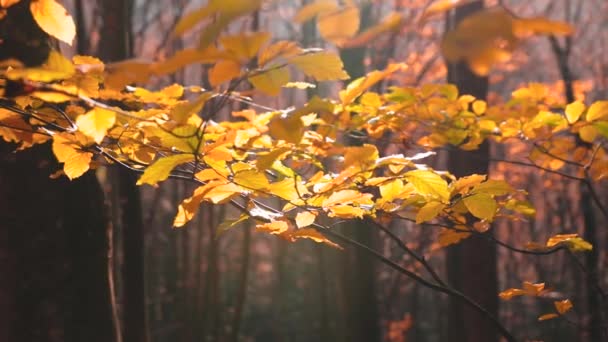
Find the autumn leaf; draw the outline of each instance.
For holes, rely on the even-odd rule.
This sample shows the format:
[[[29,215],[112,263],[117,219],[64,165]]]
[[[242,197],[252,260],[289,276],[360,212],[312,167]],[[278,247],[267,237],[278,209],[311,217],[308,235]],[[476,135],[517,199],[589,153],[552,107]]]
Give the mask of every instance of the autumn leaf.
[[[295,241],[299,239],[309,239],[319,243],[325,244],[332,247],[339,249],[343,249],[341,246],[335,243],[330,240],[317,230],[313,228],[305,228],[303,229],[299,229],[282,233],[281,236],[285,238],[290,241]]]
[[[608,101],[599,101],[595,102],[589,107],[585,117],[586,121],[591,122],[608,116]]]
[[[570,124],[577,122],[583,113],[585,109],[585,105],[580,101],[576,101],[576,102],[571,103],[566,106],[565,112],[567,119]]]
[[[549,314],[545,314],[538,317],[538,321],[542,321],[549,320],[559,317],[560,316],[554,313],[547,313]]]
[[[262,70],[258,72],[254,75],[249,77],[249,81],[256,89],[261,91],[271,96],[276,96],[280,94],[282,88],[290,79],[290,72],[287,67],[283,67],[269,66],[267,70]]]
[[[437,217],[445,207],[445,204],[437,201],[432,201],[427,203],[422,207],[421,207],[416,215],[416,223],[418,224],[430,221]]]
[[[103,140],[107,132],[114,124],[116,120],[116,112],[112,110],[108,110],[103,108],[95,107],[94,109],[83,115],[78,116],[76,120],[76,124],[81,132],[90,137],[98,144]]]
[[[317,24],[320,35],[326,40],[340,46],[354,36],[355,36],[359,29],[360,21],[360,17],[359,8],[355,5],[349,5],[342,8],[331,11],[325,11],[320,13],[317,20]]]
[[[554,305],[559,314],[562,315],[564,314],[573,308],[573,305],[569,299],[565,299],[565,300],[560,301],[556,301],[555,300]]]
[[[33,0],[30,4],[30,8],[32,15],[37,23],[46,33],[70,45],[71,45],[76,35],[76,29],[74,21],[65,8],[60,4],[54,0]]]
[[[494,217],[496,213],[497,208],[497,204],[493,197],[485,193],[477,193],[470,196],[463,197],[463,201],[468,210],[476,217],[485,220],[491,221]]]
[[[468,238],[471,234],[471,232],[464,231],[452,229],[442,228],[439,233],[438,240],[439,244],[443,247],[458,243],[462,240]]]
[[[177,154],[171,156],[163,157],[157,160],[151,165],[147,167],[137,183],[137,185],[149,184],[150,185],[155,185],[159,182],[166,180],[170,175],[173,169],[179,165],[185,163],[195,160],[193,154]]]
[[[53,137],[52,149],[54,154],[59,162],[64,163],[63,169],[67,177],[71,180],[79,177],[89,170],[93,154],[82,150],[73,137],[66,133],[62,134],[58,134]]]
[[[327,52],[314,52],[312,53],[307,53],[290,58],[289,62],[295,66],[306,75],[311,77],[318,81],[326,81],[348,79],[349,77],[345,70],[343,68],[343,64],[340,58],[335,54]]]
[[[295,219],[296,225],[299,228],[303,228],[309,226],[313,224],[317,216],[317,214],[310,211],[304,211],[297,214]]]
[[[442,202],[446,203],[449,199],[450,196],[447,182],[442,177],[430,170],[412,170],[404,174],[406,180],[413,185],[417,192],[419,194],[425,197],[438,199]]]
[[[547,247],[553,247],[562,244],[568,247],[571,251],[578,252],[585,251],[589,251],[593,249],[593,246],[588,242],[581,238],[576,234],[558,234],[549,238],[546,244]]]

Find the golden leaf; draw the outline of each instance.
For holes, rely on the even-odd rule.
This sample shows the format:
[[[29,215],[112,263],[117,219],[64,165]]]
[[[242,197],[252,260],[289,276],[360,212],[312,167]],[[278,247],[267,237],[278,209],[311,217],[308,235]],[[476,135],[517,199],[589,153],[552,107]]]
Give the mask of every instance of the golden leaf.
[[[597,120],[605,117],[608,116],[608,101],[597,101],[592,104],[588,109],[586,116],[586,120],[589,122]]]
[[[450,195],[447,182],[442,177],[430,170],[414,170],[408,172],[404,175],[407,181],[413,185],[419,195],[426,197],[437,199],[445,203],[449,200]]]
[[[359,29],[360,21],[360,17],[359,8],[355,5],[351,5],[332,11],[327,11],[320,14],[317,20],[318,29],[321,36],[326,40],[340,46],[346,42],[350,38],[356,35]]]
[[[437,217],[445,207],[445,204],[437,201],[432,201],[427,203],[422,207],[421,207],[416,215],[416,223],[418,224],[430,221]]]
[[[179,165],[185,163],[195,160],[193,154],[178,154],[170,156],[164,157],[157,160],[151,165],[146,168],[144,172],[140,178],[137,182],[137,185],[147,184],[151,185],[155,185],[159,182],[166,180],[170,175],[173,169]]]
[[[318,243],[322,243],[338,249],[343,249],[342,247],[335,243],[330,240],[317,230],[312,228],[307,228],[303,229],[299,229],[285,232],[281,234],[282,237],[288,239],[289,241],[293,241],[304,238],[306,239],[310,239]]]
[[[76,29],[74,21],[65,8],[54,0],[33,0],[30,5],[30,9],[33,17],[42,30],[43,30],[50,35],[70,45],[71,45],[76,35]]]
[[[53,136],[53,140],[52,149],[54,154],[59,162],[64,163],[63,169],[67,177],[71,180],[79,177],[89,170],[93,154],[89,152],[82,151],[72,136],[65,134],[58,134]]]
[[[98,144],[103,140],[107,132],[114,124],[116,120],[116,112],[98,107],[95,107],[94,109],[83,115],[78,116],[76,120],[76,124],[81,132],[90,137]]]
[[[585,106],[581,101],[577,101],[567,105],[565,109],[565,113],[568,121],[571,124],[577,122],[584,111],[586,107]]]
[[[249,77],[249,80],[256,89],[261,91],[269,95],[274,96],[279,95],[283,85],[290,81],[290,70],[286,67],[276,67],[270,66],[267,70],[263,70],[253,76]]]
[[[439,234],[438,239],[439,244],[443,247],[458,243],[462,240],[468,238],[471,234],[470,232],[451,229],[442,228]]]
[[[464,197],[463,201],[468,210],[476,217],[485,220],[492,220],[496,213],[497,204],[493,197],[485,193],[477,193],[470,196]]]
[[[335,1],[327,0],[318,0],[308,4],[299,9],[293,19],[297,23],[301,23],[305,22],[322,13],[335,10],[337,7]]]
[[[290,58],[289,62],[295,66],[306,75],[311,77],[318,81],[324,81],[348,79],[349,77],[345,70],[343,68],[343,64],[340,58],[336,54],[327,52],[316,52],[314,53],[308,53]]]
[[[246,61],[256,56],[260,50],[261,47],[269,41],[271,35],[267,32],[255,32],[253,33],[245,33],[238,35],[224,36],[219,39],[220,42],[228,52],[239,59]]]
[[[558,317],[558,315],[554,313],[547,313],[549,314],[545,314],[538,317],[538,321],[543,321],[553,319]]]
[[[317,214],[309,211],[302,211],[304,212],[299,212],[296,216],[295,220],[297,228],[303,228],[309,226],[313,224],[317,216]]]

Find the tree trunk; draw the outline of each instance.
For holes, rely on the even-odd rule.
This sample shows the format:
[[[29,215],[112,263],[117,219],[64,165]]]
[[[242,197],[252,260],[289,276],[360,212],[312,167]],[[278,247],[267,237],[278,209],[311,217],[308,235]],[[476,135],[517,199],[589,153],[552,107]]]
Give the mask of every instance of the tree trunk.
[[[0,239],[0,274],[7,276],[1,281],[0,298],[4,298],[1,308],[0,318],[7,329],[2,329],[1,341],[94,341],[103,342],[114,341],[109,285],[106,272],[108,259],[103,197],[94,173],[90,172],[71,182],[64,178],[56,180],[49,179],[49,175],[59,168],[54,159],[48,144],[17,153],[12,153],[13,146],[3,143],[0,147],[0,219],[2,223]]]
[[[342,282],[345,299],[345,330],[343,334],[348,342],[370,342],[381,341],[381,338],[375,289],[375,275],[374,260],[367,254],[358,248],[342,252],[343,276]],[[367,52],[365,46],[360,48],[344,49],[340,52],[345,68],[352,80],[364,76],[366,72],[364,60]],[[362,221],[354,220],[343,228],[346,235],[363,244],[370,247],[374,246],[373,230]],[[363,4],[361,11],[361,31],[370,24],[372,4]],[[358,137],[354,139],[349,138],[348,145],[361,145],[364,141]]]
[[[498,289],[496,269],[496,246],[479,236],[474,235],[460,243],[449,248],[447,252],[447,260],[448,278],[451,285],[478,303],[496,317],[498,313]],[[498,341],[498,333],[493,325],[487,324],[487,319],[463,304],[460,300],[450,297],[449,303],[448,334],[453,341],[484,342]],[[473,174],[487,174],[489,170],[489,145],[486,141],[475,151],[465,151],[458,149],[451,150],[448,158],[448,170],[457,177]],[[474,74],[464,62],[448,65],[448,82],[455,84],[458,88],[461,94],[469,94],[481,99],[486,99],[488,88],[488,77],[480,77]],[[462,19],[483,8],[483,1],[476,1],[456,8],[448,21],[448,28],[453,29]]]
[[[123,314],[123,340],[131,342],[147,342],[147,332],[145,314],[144,254],[144,231],[139,188],[135,185],[138,175],[133,172],[120,167],[114,174],[118,178],[117,182],[120,202],[124,263],[122,272],[124,305]],[[98,48],[98,56],[105,62],[113,62],[123,60],[131,57],[131,28],[132,0],[107,0],[99,3],[102,17],[101,37]]]
[[[107,274],[108,259],[107,220],[104,214],[103,195],[93,171],[73,181],[63,177],[53,181],[48,176],[61,168],[56,162],[48,143],[15,154],[15,145],[0,142],[0,272],[3,276],[0,288],[0,341],[32,341],[103,342],[114,341],[113,325],[110,303],[110,289]],[[30,1],[25,0],[9,8],[7,15],[0,22],[0,59],[17,58],[29,66],[37,66],[45,61],[50,51],[50,37],[35,24],[29,9]]]

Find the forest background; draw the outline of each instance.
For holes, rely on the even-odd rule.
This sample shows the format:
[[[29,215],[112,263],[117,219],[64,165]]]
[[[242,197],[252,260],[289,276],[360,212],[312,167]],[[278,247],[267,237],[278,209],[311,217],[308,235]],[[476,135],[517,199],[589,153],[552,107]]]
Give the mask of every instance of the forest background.
[[[339,4],[323,1],[226,1],[238,14],[216,10],[206,17],[200,11],[210,4],[198,1],[65,1],[77,34],[71,46],[61,42],[63,56],[94,55],[107,64],[106,84],[140,86],[136,98],[101,95],[92,102],[52,86],[64,83],[44,79],[52,67],[35,68],[50,56],[35,24],[62,41],[62,32],[50,33],[30,5],[55,1],[0,1],[9,10],[1,22],[0,57],[21,60],[24,73],[3,71],[2,121],[2,167],[0,171],[1,271],[6,277],[0,288],[0,330],[8,341],[490,341],[494,340],[599,341],[606,337],[607,326],[604,267],[606,263],[606,184],[608,157],[605,152],[608,78],[606,1],[346,1]],[[184,109],[206,117],[210,105],[216,122],[239,122],[282,110],[284,124],[269,122],[272,139],[287,140],[302,127],[286,119],[298,109],[342,115],[335,125],[336,148],[327,147],[324,167],[338,175],[349,158],[369,158],[370,145],[381,156],[400,156],[401,170],[391,161],[364,177],[364,184],[339,185],[315,210],[314,205],[288,219],[267,208],[284,208],[280,199],[242,203],[252,220],[241,219],[243,212],[212,197],[191,213],[184,201],[198,186],[179,177],[179,168],[166,176],[148,173],[131,162],[146,159],[134,151],[128,163],[111,153],[90,164],[90,156],[81,178],[55,148],[39,146],[12,153],[37,138],[15,134],[15,113],[27,114],[27,129],[52,131],[61,121],[40,124],[39,107],[22,99],[32,93],[59,114],[66,102],[48,94],[73,95],[73,102],[130,115],[146,107],[134,102],[174,107],[171,84],[185,85],[195,106]],[[216,56],[183,57],[195,46],[215,46],[217,37],[231,36],[240,41],[264,39],[244,32],[269,32],[273,41],[292,41],[304,48],[322,48],[330,53],[298,49],[302,56],[323,56],[308,68],[293,61],[291,78],[259,67],[262,48],[244,52],[251,60],[238,65]],[[425,163],[432,170],[447,170],[459,179],[438,173],[450,190],[449,205],[420,190],[407,215],[382,217],[399,183],[379,178],[409,169],[426,171],[413,163]],[[439,113],[460,102],[477,119],[464,136],[455,137],[433,117],[415,112],[413,118],[393,123],[385,109],[411,95]],[[17,31],[42,39],[42,44],[11,45]],[[99,147],[121,140],[107,128],[100,137],[88,131]],[[274,191],[259,188],[243,175],[234,184],[262,194]],[[468,308],[456,292],[481,305],[485,314]],[[310,227],[301,220],[320,222],[331,230],[291,229]],[[225,95],[228,100],[211,103],[204,89]],[[73,121],[84,134],[84,113],[76,113]],[[338,99],[345,111],[329,107],[323,98]],[[355,189],[375,200],[348,198]],[[480,184],[493,184],[493,189],[479,198]],[[317,133],[327,120],[307,123]],[[295,169],[309,163],[295,158],[289,166]],[[89,59],[74,60],[75,65],[95,65]],[[438,281],[439,289],[427,285],[422,278]],[[488,174],[495,184],[478,177],[461,177]],[[242,78],[246,69],[248,84],[231,82]],[[482,12],[463,29],[459,24]],[[523,106],[532,115],[520,119]],[[276,173],[287,172],[270,161]],[[519,113],[500,118],[507,110]],[[458,86],[460,96],[446,82]]]

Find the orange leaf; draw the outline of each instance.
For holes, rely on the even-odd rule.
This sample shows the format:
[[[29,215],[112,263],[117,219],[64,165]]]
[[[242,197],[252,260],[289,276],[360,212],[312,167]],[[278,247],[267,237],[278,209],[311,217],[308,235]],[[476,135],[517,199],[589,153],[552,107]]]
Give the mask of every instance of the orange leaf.
[[[564,299],[566,300],[559,301],[555,301],[554,304],[555,307],[558,312],[562,315],[571,310],[573,306],[570,300],[568,299]]]

